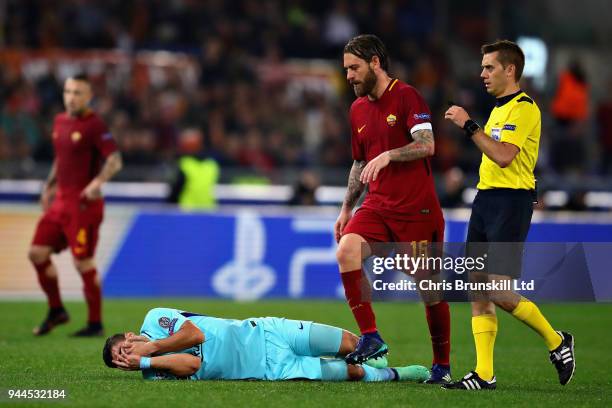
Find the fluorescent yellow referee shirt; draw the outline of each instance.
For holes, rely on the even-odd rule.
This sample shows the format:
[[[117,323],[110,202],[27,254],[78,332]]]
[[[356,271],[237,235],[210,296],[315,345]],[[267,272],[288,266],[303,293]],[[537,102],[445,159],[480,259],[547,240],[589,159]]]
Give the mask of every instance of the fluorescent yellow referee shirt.
[[[483,190],[498,188],[523,189],[531,190],[535,188],[535,182],[534,169],[537,161],[541,129],[541,113],[534,101],[520,90],[518,93],[504,97],[498,98],[496,107],[492,111],[485,127],[485,133],[495,140],[512,144],[521,149],[508,167],[501,168],[483,153],[479,172],[480,180],[476,188]]]

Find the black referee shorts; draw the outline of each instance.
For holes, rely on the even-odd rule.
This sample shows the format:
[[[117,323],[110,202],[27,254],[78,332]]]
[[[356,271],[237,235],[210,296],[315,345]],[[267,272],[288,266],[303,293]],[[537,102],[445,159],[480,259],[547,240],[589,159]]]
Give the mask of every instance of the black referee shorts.
[[[474,200],[468,229],[467,242],[524,242],[530,227],[533,210],[534,193],[530,190],[506,189],[491,189],[489,190],[479,190]]]
[[[479,190],[472,205],[472,211],[468,228],[466,255],[473,257],[487,255],[487,273],[508,276],[515,278],[520,277],[523,251],[523,244],[526,239],[529,229],[533,212],[534,192],[530,190],[506,189],[493,189],[489,190]]]

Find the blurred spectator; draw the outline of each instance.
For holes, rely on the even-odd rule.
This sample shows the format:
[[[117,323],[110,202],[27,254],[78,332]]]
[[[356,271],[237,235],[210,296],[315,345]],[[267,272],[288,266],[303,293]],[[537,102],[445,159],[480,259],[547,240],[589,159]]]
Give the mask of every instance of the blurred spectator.
[[[215,84],[227,82],[227,78],[228,74],[227,69],[227,55],[225,55],[221,39],[215,36],[211,36],[205,42],[200,59],[201,70],[200,75],[200,85],[203,87],[211,86]]]
[[[585,121],[588,117],[589,101],[589,91],[585,71],[578,61],[574,60],[569,65],[567,69],[560,74],[556,93],[552,102],[552,113],[556,120],[563,124],[568,124]]]
[[[217,163],[214,159],[207,157],[203,150],[203,135],[201,131],[195,128],[187,128],[181,131],[179,138],[179,152],[182,154],[178,161],[178,166],[176,178],[172,184],[170,193],[168,199],[169,202],[178,203],[181,208],[189,210],[198,209],[213,209],[216,205],[216,200],[214,190],[218,180],[220,171]]]
[[[599,104],[597,110],[597,125],[600,145],[601,147],[601,173],[608,176],[612,171],[612,79],[608,80],[607,92],[604,93],[605,97]]]
[[[553,134],[553,144],[551,150],[551,164],[558,173],[579,173],[584,170],[585,164],[587,143],[586,136],[589,111],[589,90],[586,75],[583,68],[578,61],[572,61],[567,69],[560,73],[557,89],[551,105],[551,110],[556,122],[555,130]]]
[[[288,203],[289,205],[296,206],[313,206],[318,204],[316,198],[316,191],[320,184],[318,177],[312,171],[305,171],[300,174],[298,182],[293,187],[293,193]]]
[[[443,174],[443,190],[439,197],[441,206],[444,208],[455,208],[464,206],[463,195],[465,188],[465,179],[463,171],[457,167],[454,167]]]
[[[587,210],[587,207],[585,199],[586,197],[586,192],[582,190],[578,190],[580,191],[571,192],[568,199],[566,205],[561,209],[569,211],[583,211]]]
[[[327,15],[325,23],[325,39],[327,44],[331,45],[333,50],[339,53],[347,42],[356,35],[358,34],[356,25],[352,17],[349,12],[350,7],[348,1],[344,0],[338,0],[334,2],[332,11]]]
[[[35,119],[40,109],[40,99],[31,83],[19,78],[12,86],[6,95],[0,115],[0,127],[4,136],[2,139],[3,145],[2,150],[6,151],[8,155],[18,159],[24,159],[29,157],[33,149],[40,141],[41,137],[39,125]]]
[[[252,168],[255,171],[264,173],[268,172],[274,168],[274,163],[270,155],[268,155],[263,146],[263,136],[257,128],[253,127],[247,130],[244,143],[239,150],[238,155],[239,164],[243,166]]]

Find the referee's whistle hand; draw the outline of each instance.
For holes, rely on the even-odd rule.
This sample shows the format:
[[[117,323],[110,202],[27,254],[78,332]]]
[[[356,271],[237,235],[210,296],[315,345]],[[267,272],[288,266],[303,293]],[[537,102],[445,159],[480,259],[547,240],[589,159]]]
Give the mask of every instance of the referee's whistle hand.
[[[444,115],[445,119],[449,120],[462,129],[464,126],[466,121],[470,119],[468,114],[465,109],[457,105],[453,105],[446,111]]]

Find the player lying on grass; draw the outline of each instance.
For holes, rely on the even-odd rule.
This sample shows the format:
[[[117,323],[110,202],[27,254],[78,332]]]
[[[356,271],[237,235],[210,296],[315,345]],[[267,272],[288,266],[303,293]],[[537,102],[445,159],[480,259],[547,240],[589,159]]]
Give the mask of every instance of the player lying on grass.
[[[345,330],[322,324],[271,317],[240,320],[225,319],[201,315],[168,308],[154,308],[147,313],[139,335],[132,333],[116,334],[108,338],[103,348],[103,359],[107,366],[127,370],[142,370],[144,379],[188,379],[197,380],[220,379],[234,380],[243,379],[278,380],[302,379],[332,381],[360,380],[365,381],[412,381],[421,382],[429,379],[429,370],[424,366],[389,367],[376,368],[366,365],[347,365],[343,357],[355,350],[359,337]],[[385,361],[380,366],[387,366]]]

